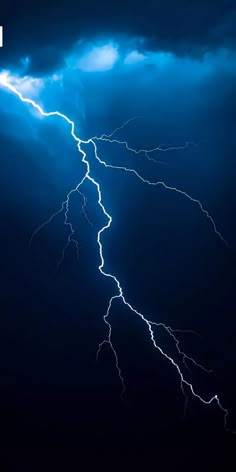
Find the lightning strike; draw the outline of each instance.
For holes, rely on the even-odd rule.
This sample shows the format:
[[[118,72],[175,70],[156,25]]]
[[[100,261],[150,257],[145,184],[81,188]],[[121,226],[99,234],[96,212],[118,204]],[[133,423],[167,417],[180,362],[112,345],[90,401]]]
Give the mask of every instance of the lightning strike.
[[[109,134],[102,134],[99,138],[95,137],[91,138],[94,140],[100,140],[108,142],[111,144],[113,143],[118,144],[125,147],[127,151],[129,151],[137,155],[144,154],[147,159],[154,162],[159,164],[168,165],[167,163],[156,159],[149,155],[156,152],[165,152],[175,150],[185,150],[191,146],[198,147],[202,142],[197,143],[190,141],[186,141],[184,145],[180,146],[176,146],[160,145],[154,148],[148,150],[146,149],[139,149],[137,150],[132,148],[128,145],[127,141],[122,141],[115,139],[111,139],[116,133],[124,128],[131,122],[139,118],[143,118],[140,116],[134,116],[127,120],[122,125],[118,127]]]
[[[207,399],[203,398],[195,389],[192,383],[185,378],[180,365],[157,344],[154,333],[154,327],[164,328],[173,340],[178,354],[182,357],[183,365],[188,361],[207,372],[209,371],[183,352],[180,348],[179,341],[174,334],[175,330],[164,324],[151,321],[129,303],[124,295],[119,279],[114,275],[105,271],[105,263],[103,252],[102,236],[105,231],[109,229],[112,223],[112,217],[107,211],[103,202],[100,184],[92,176],[90,170],[90,165],[86,153],[81,146],[91,144],[93,145],[95,157],[100,164],[106,167],[130,173],[144,183],[151,186],[160,186],[169,191],[175,192],[188,199],[193,203],[198,205],[203,214],[209,219],[215,233],[226,246],[228,244],[216,227],[215,223],[209,212],[205,209],[200,201],[192,197],[184,191],[168,185],[161,181],[153,182],[148,180],[143,177],[134,169],[108,164],[98,156],[97,146],[96,142],[105,141],[123,146],[129,151],[137,155],[142,153],[146,155],[155,151],[165,151],[172,149],[179,149],[173,147],[165,149],[160,146],[150,150],[136,150],[130,147],[126,141],[120,141],[113,138],[114,134],[135,118],[130,119],[114,131],[109,135],[104,134],[99,137],[94,137],[87,140],[83,140],[75,135],[75,123],[62,113],[58,111],[48,112],[44,111],[42,107],[33,100],[25,97],[22,94],[16,87],[12,85],[7,73],[0,73],[0,84],[10,92],[17,96],[22,102],[28,104],[38,111],[41,116],[46,117],[51,117],[56,116],[65,121],[70,127],[70,133],[73,139],[77,144],[78,151],[82,157],[82,162],[85,166],[85,173],[82,179],[76,187],[68,193],[66,199],[62,204],[59,210],[55,213],[44,223],[36,229],[31,238],[30,244],[32,244],[33,239],[42,228],[61,213],[64,213],[64,224],[69,227],[69,234],[67,242],[62,254],[62,258],[57,265],[61,264],[67,248],[71,243],[74,243],[78,252],[79,248],[78,243],[74,238],[74,229],[68,218],[70,198],[74,192],[81,192],[80,188],[87,179],[97,190],[97,203],[108,222],[97,232],[97,241],[100,258],[100,263],[98,267],[99,272],[105,277],[113,280],[116,290],[116,294],[111,297],[109,301],[107,310],[103,318],[104,322],[108,329],[107,337],[99,344],[97,352],[97,359],[102,349],[105,345],[109,346],[115,358],[115,365],[118,373],[122,388],[121,397],[125,394],[126,387],[119,363],[118,356],[112,342],[112,326],[108,320],[114,301],[120,299],[127,308],[141,319],[146,326],[151,341],[154,347],[174,368],[179,376],[181,388],[184,394],[186,387],[192,394],[196,398],[204,404],[209,405],[215,402],[223,413],[225,430],[233,432],[228,428],[227,424],[228,410],[222,404],[217,394]],[[83,199],[83,204],[82,211],[85,212],[86,199]],[[185,396],[185,408],[189,397]],[[186,143],[185,148],[190,143]]]
[[[75,232],[72,225],[69,221],[68,219],[69,207],[69,198],[72,192],[71,191],[69,195],[68,193],[67,199],[65,203],[65,209],[66,207],[64,214],[64,225],[69,227],[69,231],[70,231],[68,236],[67,243],[62,252],[62,254],[61,259],[58,261],[57,266],[57,270],[60,267],[64,259],[66,251],[72,242],[73,244],[74,242],[77,252],[77,258],[79,261],[79,248],[78,241],[73,238]]]

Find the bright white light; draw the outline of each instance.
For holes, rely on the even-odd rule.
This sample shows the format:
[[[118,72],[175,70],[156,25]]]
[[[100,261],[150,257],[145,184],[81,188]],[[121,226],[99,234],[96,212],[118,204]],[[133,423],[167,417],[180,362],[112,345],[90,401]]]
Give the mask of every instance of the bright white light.
[[[80,69],[88,72],[105,71],[112,69],[119,57],[118,48],[111,44],[110,44],[99,47],[95,47],[82,57],[79,62],[78,65]]]
[[[20,77],[11,75],[8,71],[2,71],[0,74],[0,84],[5,85],[6,85],[7,82],[12,84],[12,85],[17,87],[18,91],[24,94],[25,93],[29,96],[36,96],[43,87],[44,85],[43,79],[30,77],[28,76]]]
[[[124,64],[132,64],[141,62],[147,57],[143,54],[138,52],[138,51],[135,50],[126,55],[126,56],[124,60]]]
[[[5,71],[4,71],[0,73],[0,84],[2,85],[6,85],[8,81],[9,74]]]

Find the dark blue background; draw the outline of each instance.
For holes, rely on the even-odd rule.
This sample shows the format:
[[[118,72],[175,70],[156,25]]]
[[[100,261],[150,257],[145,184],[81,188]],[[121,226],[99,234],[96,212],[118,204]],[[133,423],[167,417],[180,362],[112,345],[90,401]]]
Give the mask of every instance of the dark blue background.
[[[17,41],[13,31],[17,31],[21,22],[4,11],[9,26],[1,56],[2,67],[18,73],[19,59],[27,53],[33,54],[29,72],[43,78],[60,69],[64,77],[63,88],[46,84],[39,98],[45,109],[66,112],[76,121],[78,134],[83,138],[110,132],[131,116],[142,115],[116,135],[136,148],[153,147],[161,143],[181,145],[188,141],[200,142],[199,146],[190,146],[186,149],[155,154],[166,165],[149,162],[144,155],[134,156],[115,145],[99,144],[99,153],[107,162],[134,168],[151,181],[161,180],[184,190],[200,200],[215,220],[217,227],[229,244],[229,249],[224,246],[197,205],[181,196],[163,189],[146,186],[132,175],[98,166],[88,145],[87,149],[93,175],[101,184],[104,203],[113,220],[112,228],[103,235],[105,267],[119,278],[128,301],[151,320],[194,332],[179,334],[182,348],[199,362],[216,372],[208,376],[192,366],[192,377],[187,373],[201,395],[208,398],[217,392],[222,402],[229,410],[229,426],[235,428],[235,272],[236,229],[235,224],[235,60],[234,39],[228,26],[234,13],[230,11],[223,17],[208,1],[210,23],[192,35],[185,31],[179,41],[175,40],[178,28],[169,31],[167,27],[169,17],[164,9],[155,13],[163,17],[163,32],[149,43],[147,28],[141,28],[135,18],[130,29],[118,21],[108,33],[115,35],[122,54],[126,54],[134,34],[147,37],[147,44],[141,48],[148,58],[148,63],[127,67],[122,62],[122,56],[112,71],[85,73],[62,66],[62,57],[73,59],[80,51],[69,49],[81,34],[75,32],[75,19],[67,11],[68,46],[57,48],[58,30],[62,17],[51,27],[49,6],[44,40],[41,45],[29,26],[31,19],[36,23],[36,11],[31,11],[26,22],[25,36],[32,34],[32,44],[28,45],[25,37]],[[8,452],[9,464],[14,463],[11,451],[30,449],[34,459],[34,448],[72,448],[85,456],[93,450],[115,460],[125,452],[136,465],[141,455],[147,463],[165,464],[165,456],[175,466],[192,465],[206,455],[211,464],[221,456],[225,461],[233,447],[233,437],[224,432],[222,412],[214,405],[206,407],[190,395],[185,417],[184,402],[176,372],[153,348],[145,325],[119,302],[114,303],[111,315],[113,338],[127,386],[126,402],[122,404],[119,399],[120,387],[111,352],[105,348],[96,363],[97,346],[107,334],[102,318],[115,286],[100,275],[97,269],[99,262],[96,234],[105,221],[98,207],[94,188],[86,182],[83,190],[88,199],[87,212],[94,226],[90,227],[81,215],[81,200],[78,195],[72,198],[70,215],[81,247],[78,264],[74,247],[69,248],[58,273],[55,268],[68,235],[61,214],[37,235],[29,249],[31,233],[59,207],[67,192],[81,179],[84,169],[66,124],[55,118],[41,120],[16,98],[0,89],[1,195],[0,199],[1,297],[0,356],[2,449]],[[163,330],[155,330],[158,344],[174,356],[173,346]],[[107,29],[99,14],[92,24],[97,25],[92,41]],[[48,54],[50,67],[40,64],[40,53],[45,59],[47,44],[58,53]],[[85,7],[83,29],[90,33],[89,16]],[[158,56],[154,51],[173,51],[169,64],[168,55]],[[184,6],[182,1],[179,12],[171,15],[174,25]],[[213,35],[212,30],[228,31],[228,35]],[[129,18],[133,18],[131,5],[127,7]],[[210,54],[201,53],[204,47]]]

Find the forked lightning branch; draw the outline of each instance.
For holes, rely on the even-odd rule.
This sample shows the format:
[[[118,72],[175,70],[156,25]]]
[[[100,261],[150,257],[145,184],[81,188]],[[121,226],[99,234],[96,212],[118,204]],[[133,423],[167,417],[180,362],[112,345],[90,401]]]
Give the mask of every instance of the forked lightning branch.
[[[170,365],[178,376],[181,388],[186,398],[189,392],[205,405],[216,404],[222,412],[224,420],[224,426],[227,431],[231,431],[227,424],[228,410],[224,407],[218,395],[214,394],[206,398],[199,393],[196,385],[185,376],[184,369],[187,363],[192,363],[200,369],[207,370],[181,350],[179,341],[175,330],[161,322],[154,322],[128,302],[128,297],[117,276],[112,273],[107,272],[103,252],[103,233],[107,231],[112,224],[113,218],[108,212],[103,197],[100,183],[92,173],[89,160],[86,153],[86,145],[92,144],[95,158],[101,166],[130,174],[130,178],[137,178],[143,184],[155,187],[159,186],[167,191],[173,192],[188,200],[200,210],[209,223],[209,231],[213,230],[222,243],[227,246],[227,243],[217,228],[214,220],[208,211],[198,199],[192,197],[183,190],[168,185],[162,181],[153,181],[146,179],[139,173],[135,169],[123,166],[117,166],[106,162],[99,154],[99,143],[103,141],[117,145],[135,154],[140,154],[148,158],[151,153],[169,150],[158,146],[152,149],[142,149],[138,150],[130,147],[126,141],[120,141],[114,138],[115,133],[127,124],[129,120],[109,135],[105,134],[84,140],[75,134],[75,123],[66,115],[58,111],[47,112],[39,104],[32,99],[24,96],[19,89],[22,78],[13,75],[8,71],[1,71],[0,76],[0,85],[6,92],[14,94],[16,98],[27,105],[26,113],[30,113],[32,108],[41,116],[49,119],[54,116],[65,122],[65,133],[69,132],[77,147],[84,170],[83,178],[67,195],[59,210],[51,216],[49,220],[39,226],[34,232],[31,239],[31,243],[40,230],[56,216],[60,213],[64,214],[64,222],[70,230],[66,246],[63,251],[63,258],[67,248],[71,244],[77,245],[73,225],[68,222],[68,217],[71,195],[77,192],[81,193],[85,182],[95,187],[97,196],[96,201],[98,210],[106,217],[106,224],[97,232],[96,237],[100,261],[97,269],[101,275],[112,280],[114,284],[114,292],[108,303],[107,310],[103,318],[106,330],[105,338],[98,347],[97,356],[104,345],[108,345],[113,353],[115,365],[121,384],[121,396],[125,396],[126,384],[119,363],[119,359],[112,338],[111,314],[113,305],[118,299],[131,311],[142,320],[144,327],[155,350],[159,352]],[[157,343],[154,328],[164,328],[175,344],[177,360],[173,357]],[[85,212],[86,199],[84,197],[83,211]],[[189,143],[186,143],[184,147],[188,147]],[[180,149],[172,147],[169,149]]]

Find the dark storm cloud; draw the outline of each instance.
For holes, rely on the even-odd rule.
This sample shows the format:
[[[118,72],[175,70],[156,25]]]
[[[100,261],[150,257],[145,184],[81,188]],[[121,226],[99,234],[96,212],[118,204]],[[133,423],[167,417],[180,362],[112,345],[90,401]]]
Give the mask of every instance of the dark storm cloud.
[[[43,1],[38,4],[28,0],[17,2],[10,1],[0,9],[0,22],[5,26],[4,47],[0,52],[0,58],[2,65],[15,63],[19,56],[32,55],[32,72],[45,72],[59,66],[63,61],[63,56],[77,39],[87,37],[105,36],[114,37],[122,35],[143,37],[146,41],[146,48],[169,50],[179,54],[198,55],[208,50],[223,46],[228,47],[235,47],[236,32],[234,27],[236,16],[235,2],[231,0],[220,1],[212,0],[170,0],[164,1],[147,0],[143,2],[120,0],[115,2],[106,0],[90,0],[79,2],[75,0]]]

